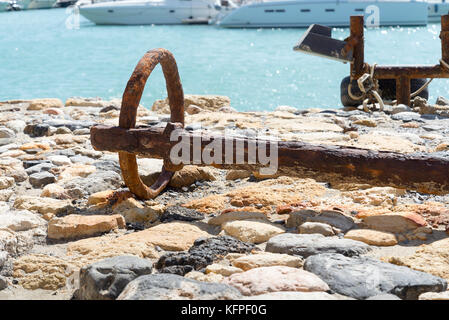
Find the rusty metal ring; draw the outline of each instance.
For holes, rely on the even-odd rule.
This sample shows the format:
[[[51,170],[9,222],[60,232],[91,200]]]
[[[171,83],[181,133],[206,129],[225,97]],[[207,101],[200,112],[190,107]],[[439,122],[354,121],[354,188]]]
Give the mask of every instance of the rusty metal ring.
[[[165,49],[162,48],[149,51],[141,58],[129,80],[123,95],[119,121],[119,127],[126,129],[135,128],[137,111],[146,82],[151,73],[157,64],[161,64],[166,83],[167,92],[171,114],[171,122],[176,123],[180,123],[184,127],[184,99],[183,90],[178,71],[176,62],[171,52]],[[166,186],[169,182],[175,171],[169,171],[164,163],[162,171],[157,180],[151,187],[146,186],[139,177],[136,156],[137,155],[121,151],[119,154],[119,161],[123,178],[129,190],[140,198],[145,199],[151,199],[157,196]]]

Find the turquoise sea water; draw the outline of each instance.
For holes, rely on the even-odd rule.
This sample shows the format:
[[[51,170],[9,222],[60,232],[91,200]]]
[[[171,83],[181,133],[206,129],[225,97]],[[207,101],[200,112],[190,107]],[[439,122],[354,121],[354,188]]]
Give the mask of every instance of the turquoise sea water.
[[[299,108],[321,107],[340,108],[339,83],[349,72],[349,65],[338,62],[296,52],[291,50],[306,29],[223,29],[213,26],[97,26],[81,18],[80,29],[67,29],[65,23],[69,15],[65,9],[53,9],[0,13],[0,100],[56,97],[63,100],[72,96],[115,98],[121,97],[127,81],[139,59],[149,49],[163,47],[172,51],[177,61],[185,93],[226,95],[230,97],[232,106],[241,111],[252,110],[271,110],[280,105],[289,105]],[[366,30],[366,62],[384,64],[435,64],[441,56],[439,36],[440,24],[430,24],[425,27],[412,28],[390,27]],[[141,101],[143,105],[150,107],[155,99],[166,98],[165,83],[159,66],[150,77]],[[434,80],[430,87],[432,101],[439,95],[449,97],[449,80]],[[333,36],[342,39],[348,36],[349,29],[334,29]]]

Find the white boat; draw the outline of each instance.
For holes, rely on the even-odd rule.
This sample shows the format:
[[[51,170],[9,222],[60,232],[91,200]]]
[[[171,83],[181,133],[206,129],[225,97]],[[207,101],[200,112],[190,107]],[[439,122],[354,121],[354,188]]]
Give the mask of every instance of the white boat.
[[[213,0],[129,0],[127,1],[111,1],[99,3],[83,5],[79,6],[80,14],[91,21],[99,25],[142,25],[153,24],[157,25],[164,24],[207,23],[217,15],[218,11],[215,9]]]
[[[0,12],[7,11],[9,7],[9,1],[0,1]]]
[[[55,4],[57,0],[17,0],[17,4],[19,5],[22,10],[41,9],[45,9],[52,8],[54,4]]]
[[[260,1],[259,0],[244,4],[231,12],[222,18],[217,23],[222,27],[233,27],[237,28],[246,27],[307,27],[312,24],[318,24],[335,27],[349,27],[350,15],[365,15],[365,25],[372,26],[403,25],[404,26],[427,25],[427,19],[428,3],[423,1],[403,0],[303,0]]]
[[[449,13],[449,2],[445,2],[445,0],[441,1],[435,1],[430,0],[429,2],[428,0],[428,22],[440,22],[441,20],[441,15],[444,15]]]

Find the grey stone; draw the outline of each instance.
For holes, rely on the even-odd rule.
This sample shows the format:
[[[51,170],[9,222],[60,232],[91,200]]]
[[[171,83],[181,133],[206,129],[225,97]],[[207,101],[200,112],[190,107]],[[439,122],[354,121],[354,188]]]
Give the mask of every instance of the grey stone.
[[[7,127],[12,130],[16,133],[22,133],[24,129],[26,126],[26,122],[22,120],[10,120],[5,124],[6,126]]]
[[[307,292],[285,291],[278,292],[272,292],[264,294],[253,296],[245,297],[240,300],[352,300],[352,298],[348,298],[337,294],[331,294],[324,292]]]
[[[112,300],[116,299],[128,283],[140,276],[144,275],[151,274],[153,265],[149,260],[144,259],[133,256],[117,256],[99,261],[81,268],[79,276],[80,282],[80,287],[76,298],[83,300]]]
[[[287,227],[294,227],[296,228],[306,222],[314,222],[325,223],[345,232],[351,229],[355,226],[354,220],[350,217],[345,215],[339,211],[325,210],[318,212],[313,210],[309,210],[305,209],[307,210],[302,210],[291,212],[287,221],[286,224]]]
[[[443,129],[443,128],[442,126],[434,125],[429,124],[431,125],[426,125],[422,126],[423,129],[427,131],[438,131]]]
[[[174,206],[167,206],[160,218],[160,221],[165,222],[177,220],[184,221],[190,221],[201,220],[204,218],[204,214],[195,210],[176,205]]]
[[[77,156],[70,157],[70,160],[74,163],[89,164],[93,164],[95,160],[89,157],[80,155],[75,155]]]
[[[412,109],[409,107],[403,104],[399,104],[399,105],[392,107],[392,109],[391,113],[393,114],[397,114],[403,112],[412,112]]]
[[[0,290],[3,290],[7,288],[8,287],[8,283],[6,278],[2,276],[0,276]]]
[[[0,127],[0,146],[9,144],[13,142],[15,137],[15,135],[14,131],[5,127]]]
[[[102,161],[97,161],[92,164],[96,167],[97,171],[111,171],[115,172],[119,174],[121,173],[121,170],[119,165],[117,161],[109,160],[100,160]]]
[[[29,176],[29,180],[32,186],[36,188],[40,188],[48,184],[53,183],[56,181],[56,177],[52,174],[49,172],[43,171],[45,172],[41,172],[35,173]]]
[[[304,265],[304,269],[317,275],[328,284],[331,289],[340,294],[358,299],[366,299],[377,295],[389,293],[397,296],[402,299],[418,299],[420,294],[429,291],[440,292],[446,290],[447,286],[446,280],[423,272],[413,270],[403,266],[399,266],[366,257],[346,257],[340,254],[334,254],[324,253],[307,258]]]
[[[117,300],[232,300],[241,298],[240,292],[235,288],[226,284],[216,283],[209,283],[197,281],[172,274],[154,274],[139,277],[128,284],[119,296]]]
[[[244,242],[229,236],[218,236],[220,237],[200,238],[195,241],[192,247],[189,248],[188,252],[173,252],[167,253],[161,256],[156,264],[156,268],[162,273],[169,273],[183,275],[193,270],[199,270],[207,266],[220,259],[229,253],[248,253],[257,248],[252,244]]]
[[[31,175],[36,173],[48,171],[56,166],[49,162],[42,162],[40,163],[29,167],[24,171],[29,175]]]
[[[15,137],[15,135],[14,131],[5,127],[0,127],[0,139],[11,139]]]
[[[50,163],[50,161],[48,160],[27,160],[22,162],[23,166],[25,169],[29,169],[31,167],[41,164],[46,163]],[[40,170],[38,171],[34,171],[30,172],[30,174],[35,172],[39,172]]]
[[[0,271],[7,260],[8,256],[8,252],[4,251],[0,251]]]
[[[38,215],[26,210],[21,210],[17,211],[8,211],[0,214],[0,228],[7,228],[14,231],[25,231],[42,226],[45,226],[46,222]]]
[[[420,115],[419,113],[411,112],[401,112],[391,116],[391,117],[393,120],[397,120],[405,122],[417,121],[418,122],[424,122],[424,120],[422,120]]]
[[[85,194],[91,194],[102,191],[110,189],[116,189],[120,187],[123,183],[121,177],[118,173],[111,171],[97,171],[84,178],[76,178],[69,181],[64,184],[63,187],[68,190],[74,189],[83,190]]]
[[[441,96],[439,96],[436,100],[435,104],[438,105],[445,106],[449,105],[449,100]]]
[[[336,237],[326,237],[320,234],[299,234],[285,233],[273,237],[268,240],[265,251],[276,253],[282,253],[300,256],[306,258],[312,255],[323,253],[339,253],[348,256],[355,256],[366,253],[372,250],[370,246],[362,242],[349,239],[343,239]]]

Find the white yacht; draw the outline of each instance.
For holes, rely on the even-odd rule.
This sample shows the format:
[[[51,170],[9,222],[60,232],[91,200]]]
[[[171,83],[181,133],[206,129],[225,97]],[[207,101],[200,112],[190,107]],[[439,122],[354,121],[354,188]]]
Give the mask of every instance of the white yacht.
[[[445,2],[445,0],[440,1],[436,0],[429,0],[428,3],[428,22],[440,22],[441,20],[441,15],[444,15],[449,13],[449,2]]]
[[[222,27],[233,27],[237,28],[248,27],[307,27],[312,24],[318,24],[335,27],[349,27],[350,15],[365,15],[365,25],[370,26],[401,25],[407,26],[426,25],[428,17],[428,2],[409,0],[278,0],[254,0],[239,7],[220,19],[217,23]]]
[[[17,3],[22,10],[41,9],[45,9],[52,8],[54,4],[55,4],[57,0],[17,0]]]
[[[91,21],[99,25],[117,25],[178,24],[207,23],[217,15],[218,12],[214,6],[213,0],[130,0],[126,1],[112,1],[83,5],[79,6],[80,14]]]
[[[7,11],[8,11],[10,5],[10,1],[0,1],[0,12]]]

